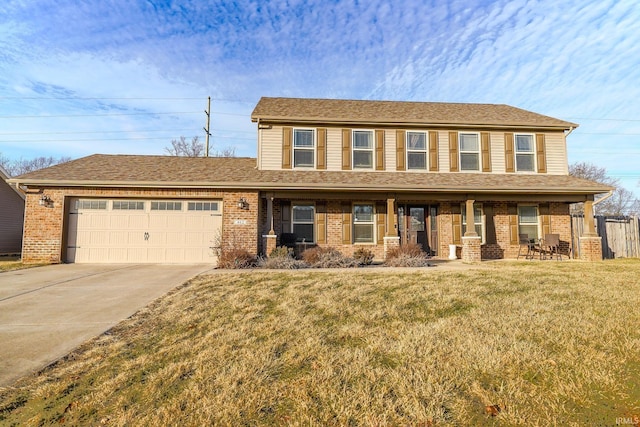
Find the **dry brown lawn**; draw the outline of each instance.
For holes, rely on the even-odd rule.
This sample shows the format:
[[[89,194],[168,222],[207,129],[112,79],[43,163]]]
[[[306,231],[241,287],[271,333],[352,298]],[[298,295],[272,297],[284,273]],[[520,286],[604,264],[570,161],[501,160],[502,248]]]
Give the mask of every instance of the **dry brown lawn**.
[[[278,425],[358,426],[507,425],[611,425],[640,416],[640,259],[594,263],[570,262],[513,262],[485,263],[470,271],[445,271],[439,267],[403,272],[364,269],[334,272],[241,272],[200,276],[45,370],[0,391],[0,424],[5,425]]]
[[[0,257],[0,273],[5,271],[20,270],[18,269],[30,268],[42,265],[44,264],[23,264],[19,258],[15,257]]]

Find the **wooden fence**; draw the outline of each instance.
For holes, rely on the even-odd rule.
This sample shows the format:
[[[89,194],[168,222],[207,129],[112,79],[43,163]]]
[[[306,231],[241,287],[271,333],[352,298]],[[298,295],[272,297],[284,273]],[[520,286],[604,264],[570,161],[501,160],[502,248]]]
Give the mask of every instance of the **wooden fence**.
[[[595,216],[596,231],[602,239],[602,251],[604,259],[623,258],[636,258],[640,257],[640,218],[636,217],[602,216]],[[574,251],[574,258],[579,258],[580,254],[579,241],[579,237],[582,236],[584,228],[584,219],[583,215],[572,215],[572,240]]]

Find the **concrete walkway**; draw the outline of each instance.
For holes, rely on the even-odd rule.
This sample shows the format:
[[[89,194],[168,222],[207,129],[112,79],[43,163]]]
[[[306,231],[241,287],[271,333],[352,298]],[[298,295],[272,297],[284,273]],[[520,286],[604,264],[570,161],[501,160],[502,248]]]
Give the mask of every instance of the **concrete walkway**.
[[[0,386],[8,386],[19,378],[44,367],[64,356],[87,340],[99,335],[159,297],[198,274],[211,270],[209,265],[108,265],[62,264],[0,273]]]

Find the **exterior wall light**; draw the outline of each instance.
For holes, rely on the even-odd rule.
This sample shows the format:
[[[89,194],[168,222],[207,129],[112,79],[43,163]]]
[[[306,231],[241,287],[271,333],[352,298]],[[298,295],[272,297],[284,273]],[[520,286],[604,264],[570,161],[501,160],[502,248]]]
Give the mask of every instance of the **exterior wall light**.
[[[243,210],[248,210],[249,208],[249,204],[246,200],[245,198],[240,198],[237,205],[238,207],[239,208]]]
[[[41,198],[39,200],[39,204],[40,206],[49,207],[53,207],[54,203],[52,199],[48,196],[43,194]]]

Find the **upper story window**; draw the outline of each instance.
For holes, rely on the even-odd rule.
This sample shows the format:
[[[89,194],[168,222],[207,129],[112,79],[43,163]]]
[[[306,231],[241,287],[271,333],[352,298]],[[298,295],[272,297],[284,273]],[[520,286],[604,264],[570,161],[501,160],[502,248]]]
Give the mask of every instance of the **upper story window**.
[[[354,130],[352,135],[353,145],[353,168],[362,168],[369,169],[373,168],[374,149],[373,140],[373,131],[367,130]]]
[[[314,156],[315,147],[314,136],[315,133],[313,129],[294,129],[293,134],[293,163],[294,167],[315,167]]]
[[[535,172],[535,158],[534,137],[530,134],[515,134],[514,137],[515,141],[516,171]]]
[[[476,133],[461,133],[459,134],[460,156],[460,169],[464,171],[480,171],[480,152],[479,135]]]
[[[408,132],[406,134],[407,160],[407,165],[408,169],[416,169],[423,170],[427,168],[427,153],[426,136],[425,132]]]

